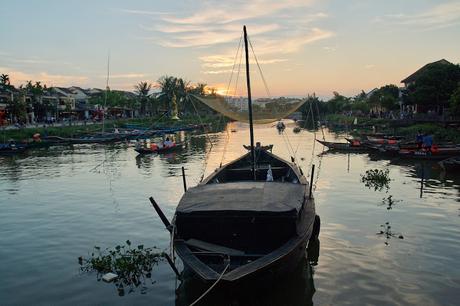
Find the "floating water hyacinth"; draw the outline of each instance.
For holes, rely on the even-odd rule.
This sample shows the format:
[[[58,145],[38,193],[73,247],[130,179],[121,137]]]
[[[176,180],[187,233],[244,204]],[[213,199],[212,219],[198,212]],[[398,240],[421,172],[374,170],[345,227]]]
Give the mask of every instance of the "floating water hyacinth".
[[[386,241],[385,240],[385,245],[389,245],[389,238],[390,240],[393,236],[394,238],[396,237],[400,239],[404,239],[404,237],[401,233],[397,233],[392,231],[392,228],[389,222],[385,222],[385,224],[380,225],[381,229],[377,234],[378,235],[385,237]]]
[[[391,210],[397,203],[402,202],[402,200],[394,200],[393,196],[391,195],[390,195],[387,197],[382,199],[382,203],[379,205],[386,205],[387,210]]]
[[[366,171],[364,175],[361,175],[361,180],[365,185],[367,187],[371,189],[373,188],[375,192],[376,191],[382,191],[385,187],[386,191],[388,191],[390,182],[391,180],[389,176],[389,170],[387,169],[383,170],[375,169],[371,169]]]
[[[99,246],[95,246],[93,251],[89,257],[85,258],[81,256],[77,259],[83,272],[97,272],[97,277],[98,281],[102,279],[108,279],[113,280],[120,296],[125,295],[125,287],[129,288],[128,294],[133,292],[136,287],[141,287],[141,293],[145,293],[147,289],[146,285],[148,280],[152,283],[155,283],[151,278],[152,268],[164,259],[164,252],[159,252],[156,247],[146,248],[142,245],[135,247],[131,247],[131,243],[128,239],[125,245],[117,245],[115,248],[102,250]],[[103,278],[110,273],[111,278]]]

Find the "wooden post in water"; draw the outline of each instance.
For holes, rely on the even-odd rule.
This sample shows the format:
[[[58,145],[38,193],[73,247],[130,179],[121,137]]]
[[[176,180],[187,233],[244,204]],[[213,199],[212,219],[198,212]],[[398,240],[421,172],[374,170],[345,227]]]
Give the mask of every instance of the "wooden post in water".
[[[313,163],[312,167],[310,180],[309,193],[309,199],[312,199],[312,189],[314,176],[315,166]]]
[[[243,27],[244,37],[245,48],[246,70],[247,85],[248,103],[249,122],[250,130],[250,134],[251,156],[251,164],[253,177],[254,181],[256,180],[255,163],[256,163],[255,159],[254,146],[253,120],[252,105],[251,93],[250,80],[249,63],[248,44],[246,26]]]
[[[420,198],[424,197],[423,196],[423,192],[424,178],[425,174],[424,171],[425,165],[426,164],[422,163],[421,183],[420,190]]]
[[[182,165],[182,174],[183,182],[184,192],[188,191],[187,190],[186,180],[185,173],[185,169]]]

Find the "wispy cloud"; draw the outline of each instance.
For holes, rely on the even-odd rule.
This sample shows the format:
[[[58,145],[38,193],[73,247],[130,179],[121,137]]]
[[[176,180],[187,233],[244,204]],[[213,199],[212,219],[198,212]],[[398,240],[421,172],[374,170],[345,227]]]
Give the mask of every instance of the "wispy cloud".
[[[139,15],[156,16],[163,15],[167,15],[170,13],[166,12],[162,12],[152,11],[142,10],[124,9],[117,9],[117,11],[124,13]]]
[[[146,74],[140,73],[126,73],[124,74],[110,74],[110,79],[125,79],[140,78],[144,78],[150,75]],[[105,78],[108,76],[104,75],[100,75],[99,78]]]
[[[236,45],[242,34],[242,23],[247,25],[252,43],[260,65],[270,65],[288,61],[291,54],[298,52],[305,46],[320,40],[327,39],[335,35],[332,31],[318,27],[315,23],[329,16],[326,12],[312,10],[312,4],[318,0],[261,0],[245,1],[241,0],[231,1],[212,0],[198,3],[191,8],[174,13],[160,14],[153,12],[145,12],[146,18],[138,26],[146,32],[141,39],[146,40],[166,48],[193,48],[206,54],[199,56],[202,74],[217,75],[230,73],[235,60]],[[132,10],[123,10],[124,13],[142,15],[142,11]]]
[[[170,23],[177,24],[224,24],[266,16],[268,16],[286,9],[296,9],[309,6],[315,1],[309,0],[289,0],[279,1],[255,0],[250,1],[209,1],[204,8],[200,9],[195,13],[190,16],[182,17],[173,16],[165,17],[164,20]]]
[[[233,71],[230,69],[226,69],[222,70],[212,70],[202,71],[203,74],[225,74],[230,73]]]
[[[364,68],[369,70],[375,68],[375,65],[373,64],[368,64],[364,66]]]
[[[373,21],[377,23],[386,22],[401,25],[416,27],[423,30],[438,29],[452,26],[460,24],[460,1],[454,1],[437,5],[428,10],[413,14],[403,14],[405,13],[392,14],[381,17],[378,17]]]
[[[241,37],[241,27],[234,25],[225,25],[224,27],[216,28],[218,29],[208,30],[204,29],[200,31],[185,31],[185,30],[174,32],[177,34],[164,39],[160,39],[156,42],[165,47],[181,48],[190,47],[199,47],[220,44],[236,41]],[[260,25],[252,28],[251,35],[256,35],[277,30],[280,26],[276,24],[267,24],[265,25]],[[171,34],[172,32],[164,32]]]
[[[324,46],[323,49],[324,50],[328,52],[334,52],[338,49],[336,47],[326,46]]]
[[[257,44],[257,49],[259,54],[271,54],[280,53],[285,54],[297,52],[303,46],[317,41],[326,39],[336,35],[330,31],[317,28],[312,28],[311,30],[299,33],[295,35],[276,38],[261,39]]]
[[[25,83],[30,80],[39,81],[43,84],[50,86],[60,86],[83,85],[87,84],[88,77],[84,76],[74,75],[69,75],[51,74],[47,72],[31,73],[27,73],[22,71],[16,70],[6,67],[0,67],[1,72],[9,75],[11,83],[17,86]]]

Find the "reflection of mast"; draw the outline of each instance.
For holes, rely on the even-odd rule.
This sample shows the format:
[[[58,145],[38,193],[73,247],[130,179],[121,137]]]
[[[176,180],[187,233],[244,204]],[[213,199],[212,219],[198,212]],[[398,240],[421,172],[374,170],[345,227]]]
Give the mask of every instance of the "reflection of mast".
[[[109,87],[109,75],[110,69],[109,71],[110,63],[110,50],[108,54],[107,66],[107,70],[106,87],[104,101],[104,105],[102,113],[102,132],[106,131],[105,130],[105,110],[107,103],[107,99]]]
[[[246,28],[246,26],[243,27],[244,35],[245,50],[246,68],[247,86],[248,104],[249,122],[250,130],[250,134],[251,156],[251,162],[252,172],[254,180],[256,180],[255,165],[254,143],[253,124],[252,103],[251,96],[250,79],[249,66],[248,43]]]

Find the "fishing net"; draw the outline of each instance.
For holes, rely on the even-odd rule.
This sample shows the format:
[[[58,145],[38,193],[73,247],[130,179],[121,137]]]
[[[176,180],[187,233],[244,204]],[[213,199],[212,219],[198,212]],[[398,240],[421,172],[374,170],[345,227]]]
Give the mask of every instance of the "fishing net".
[[[305,99],[283,98],[272,98],[256,99],[252,101],[253,115],[253,124],[264,124],[278,121],[288,116],[295,111],[307,101]],[[234,120],[249,123],[248,104],[248,99],[244,97],[233,97],[217,95],[203,96],[192,95],[192,97],[205,104],[214,110]]]

